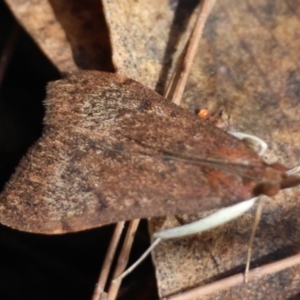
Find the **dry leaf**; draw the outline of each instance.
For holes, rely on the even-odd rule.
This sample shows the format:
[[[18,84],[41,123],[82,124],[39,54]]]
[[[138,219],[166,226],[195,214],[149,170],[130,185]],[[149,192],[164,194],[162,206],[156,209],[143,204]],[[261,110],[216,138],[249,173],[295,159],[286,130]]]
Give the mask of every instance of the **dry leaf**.
[[[111,59],[111,49],[108,32],[103,13],[103,9],[100,1],[96,0],[83,1],[51,0],[47,1],[35,0],[17,1],[19,0],[6,0],[7,3],[18,20],[24,27],[43,51],[57,68],[63,72],[79,69],[94,69],[110,71],[114,70]]]
[[[6,1],[17,19],[32,37],[49,59],[62,71],[75,70],[76,68],[72,58],[72,51],[66,39],[66,36],[61,26],[56,19],[53,10],[47,1],[14,1],[16,0],[10,1]]]
[[[91,0],[82,2],[63,0],[53,0],[45,1],[29,0],[25,1],[5,0],[18,20],[29,33],[42,50],[60,71],[70,71],[78,68],[85,69],[95,69],[105,71],[112,71],[115,67],[117,72],[140,82],[158,91],[162,92],[173,65],[173,62],[181,52],[190,31],[191,23],[190,18],[199,0],[185,1],[179,2],[166,0],[162,1],[156,0],[151,2],[143,1],[139,2],[130,0],[106,1]]]
[[[104,0],[103,4],[107,22],[110,32],[113,54],[113,61],[118,73],[120,73],[138,81],[159,92],[163,92],[162,86],[166,84],[167,79],[174,60],[176,61],[176,56],[181,52],[190,30],[190,17],[199,1],[181,1],[186,3],[167,1],[163,1],[157,0],[149,2],[144,0],[139,2],[126,0],[116,1],[108,1]]]

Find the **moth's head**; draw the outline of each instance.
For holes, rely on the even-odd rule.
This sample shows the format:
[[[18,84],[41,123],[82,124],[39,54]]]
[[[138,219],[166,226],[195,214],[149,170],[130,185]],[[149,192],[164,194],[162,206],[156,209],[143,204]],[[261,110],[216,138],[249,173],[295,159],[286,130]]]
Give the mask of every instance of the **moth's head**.
[[[277,194],[280,191],[278,190],[294,187],[300,184],[300,176],[291,175],[299,171],[300,168],[296,168],[289,170],[284,166],[278,163],[273,163],[275,164],[270,164],[268,168],[266,169],[266,173],[265,180],[257,185],[254,189],[254,195],[257,196],[262,194],[271,197]]]

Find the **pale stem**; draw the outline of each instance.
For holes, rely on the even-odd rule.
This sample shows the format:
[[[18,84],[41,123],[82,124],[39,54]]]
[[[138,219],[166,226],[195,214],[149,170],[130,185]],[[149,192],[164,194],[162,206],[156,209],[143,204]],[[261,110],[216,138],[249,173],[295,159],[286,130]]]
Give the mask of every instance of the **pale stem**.
[[[109,246],[105,257],[100,276],[99,277],[98,282],[96,285],[92,299],[93,300],[100,300],[102,295],[103,295],[105,287],[110,270],[114,257],[122,232],[124,228],[125,221],[120,221],[122,222],[118,222],[116,226]]]
[[[201,1],[200,8],[199,6],[199,11],[195,25],[190,38],[186,47],[186,54],[183,61],[180,71],[179,78],[176,84],[172,98],[172,102],[179,105],[182,97],[191,68],[194,58],[196,54],[198,45],[203,32],[204,26],[211,11],[216,1],[217,0],[211,0],[207,1]]]
[[[190,235],[198,234],[205,231],[210,230],[219,226],[227,223],[232,220],[237,218],[242,215],[247,211],[254,205],[257,198],[254,198],[247,200],[231,206],[221,209],[210,215],[204,218],[194,222],[181,226],[173,228],[168,229],[154,233],[153,238],[170,239],[189,236]]]
[[[249,282],[248,281],[248,277],[250,266],[251,256],[252,246],[253,244],[256,231],[260,222],[262,212],[263,204],[262,200],[260,198],[256,209],[255,218],[252,228],[251,236],[249,241],[247,257],[247,261],[245,269],[244,278],[245,283]]]

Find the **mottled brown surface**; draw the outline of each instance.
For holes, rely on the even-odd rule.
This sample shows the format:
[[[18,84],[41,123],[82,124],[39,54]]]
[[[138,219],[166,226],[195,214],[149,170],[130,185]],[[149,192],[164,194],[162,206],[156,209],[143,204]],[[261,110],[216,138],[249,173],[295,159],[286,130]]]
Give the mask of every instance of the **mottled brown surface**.
[[[140,82],[160,93],[164,92],[163,88],[167,83],[167,79],[173,66],[182,50],[189,35],[192,23],[190,22],[190,18],[195,8],[199,4],[199,0],[179,1],[160,0],[150,1],[118,0],[119,1],[103,0],[103,6],[109,30],[112,47],[112,59],[118,73],[124,75]]]
[[[0,198],[0,219],[2,223],[21,230],[44,233],[58,233],[82,230],[122,220],[153,216],[161,216],[182,213],[190,213],[228,205],[252,197],[259,183],[270,182],[276,186],[281,182],[282,172],[269,167],[260,160],[254,152],[243,143],[203,120],[172,104],[151,90],[136,82],[113,74],[91,71],[75,73],[66,79],[49,84],[47,98],[45,102],[47,108],[45,134],[30,150],[7,185]]]

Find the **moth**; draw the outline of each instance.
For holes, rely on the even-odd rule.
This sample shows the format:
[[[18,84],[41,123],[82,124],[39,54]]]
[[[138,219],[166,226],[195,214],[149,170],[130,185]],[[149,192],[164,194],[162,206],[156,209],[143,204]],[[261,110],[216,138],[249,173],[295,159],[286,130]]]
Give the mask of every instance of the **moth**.
[[[42,136],[28,152],[6,186],[0,197],[0,222],[8,226],[25,231],[48,234],[56,234],[79,231],[119,221],[147,217],[199,212],[228,206],[262,194],[273,196],[281,189],[299,184],[299,177],[286,175],[287,168],[279,164],[267,164],[250,148],[243,142],[200,118],[169,102],[164,98],[136,81],[114,74],[95,71],[81,71],[70,74],[64,79],[50,83],[47,88],[46,111],[44,132]]]

